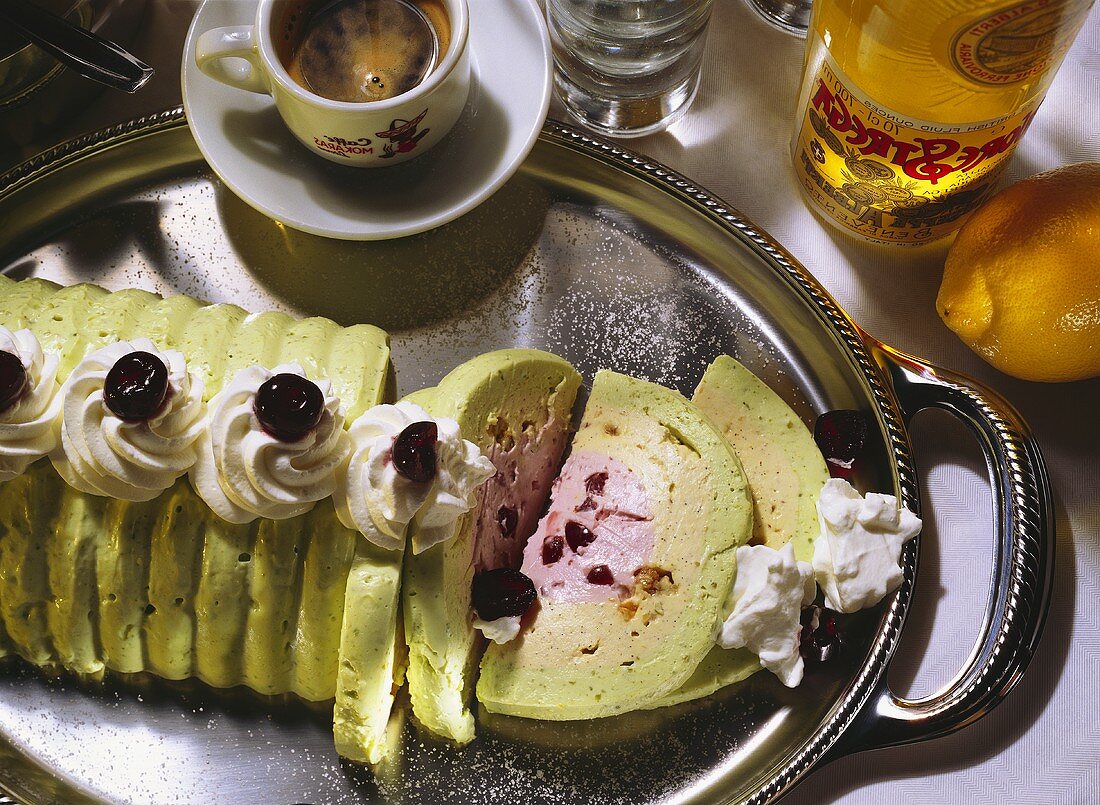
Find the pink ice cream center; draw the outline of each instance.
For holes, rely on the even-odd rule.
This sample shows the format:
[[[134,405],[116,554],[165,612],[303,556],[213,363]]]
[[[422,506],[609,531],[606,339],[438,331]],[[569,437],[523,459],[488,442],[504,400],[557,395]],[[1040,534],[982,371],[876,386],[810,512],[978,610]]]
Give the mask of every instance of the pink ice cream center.
[[[541,599],[550,602],[597,602],[632,596],[635,586],[634,572],[648,563],[655,544],[655,538],[647,491],[639,477],[626,465],[613,457],[590,451],[577,451],[570,456],[553,486],[551,506],[524,549],[521,571],[531,578]]]

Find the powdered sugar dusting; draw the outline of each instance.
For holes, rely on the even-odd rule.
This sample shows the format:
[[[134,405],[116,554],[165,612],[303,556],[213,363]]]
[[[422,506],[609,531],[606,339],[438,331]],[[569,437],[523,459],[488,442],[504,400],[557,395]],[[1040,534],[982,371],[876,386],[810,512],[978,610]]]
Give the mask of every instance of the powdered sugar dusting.
[[[747,290],[760,273],[727,238],[720,253],[698,254],[659,229],[529,171],[518,176],[478,209],[438,231],[386,243],[343,243],[294,232],[256,213],[194,162],[170,175],[79,203],[41,229],[50,233],[29,254],[7,255],[6,274],[191,295],[254,309],[328,316],[343,324],[370,322],[390,331],[400,394],[435,383],[455,365],[486,350],[519,346],[543,347],[572,361],[589,378],[600,368],[613,369],[690,392],[716,354],[731,353],[770,382],[778,378],[788,400],[801,397],[790,377],[811,394],[821,394],[810,353],[801,353]],[[96,686],[46,679],[11,659],[0,674],[0,768],[8,766],[9,746],[92,797],[110,802],[463,803],[646,803],[672,799],[724,768],[748,791],[769,768],[749,740],[767,734],[775,746],[793,746],[822,719],[861,659],[856,649],[798,691],[785,691],[762,674],[701,702],[598,721],[559,724],[479,715],[479,740],[461,749],[426,738],[409,722],[395,727],[396,756],[378,774],[338,760],[332,745],[331,704],[316,707],[263,699],[238,689],[221,694],[198,684],[171,684],[141,679]],[[876,626],[869,619],[849,631],[854,646]],[[42,780],[32,774],[8,780],[38,791]]]

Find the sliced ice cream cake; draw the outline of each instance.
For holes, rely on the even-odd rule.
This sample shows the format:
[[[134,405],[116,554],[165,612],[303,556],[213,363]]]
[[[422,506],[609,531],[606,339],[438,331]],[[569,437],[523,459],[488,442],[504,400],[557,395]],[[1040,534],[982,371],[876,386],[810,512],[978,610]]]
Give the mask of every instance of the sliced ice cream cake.
[[[220,689],[243,685],[265,695],[294,694],[309,701],[335,700],[335,728],[338,751],[353,760],[376,762],[385,754],[384,734],[396,687],[400,687],[404,646],[396,641],[401,552],[381,550],[338,522],[330,499],[295,517],[235,523],[219,518],[182,475],[162,492],[140,502],[80,491],[61,477],[50,459],[42,458],[0,486],[0,654],[13,653],[34,664],[96,678],[109,671],[125,674],[145,672],[174,681],[194,677]],[[27,329],[56,361],[57,382],[65,381],[89,353],[137,339],[147,339],[151,349],[178,351],[203,388],[202,403],[208,403],[241,369],[292,362],[333,390],[349,419],[383,401],[391,382],[388,335],[369,325],[343,327],[323,317],[297,320],[282,312],[251,314],[233,305],[207,305],[185,296],[165,298],[133,288],[112,293],[91,284],[63,287],[38,279],[16,282],[0,276],[0,325],[14,331]]]
[[[586,719],[618,714],[645,706],[680,688],[707,654],[735,572],[735,549],[752,535],[752,505],[748,484],[735,453],[708,419],[676,391],[604,370],[598,373],[568,460],[555,484],[551,506],[524,550],[522,570],[532,580],[538,596],[517,639],[489,647],[482,662],[477,697],[489,711],[554,720]]]
[[[582,379],[568,362],[549,353],[528,349],[508,349],[484,354],[458,367],[433,388],[415,393],[409,398],[435,416],[456,419],[464,436],[479,446],[496,468],[496,474],[481,487],[476,507],[461,520],[454,539],[415,553],[420,536],[415,521],[410,533],[413,550],[406,557],[403,596],[405,630],[409,648],[408,684],[414,717],[431,732],[463,744],[474,738],[474,722],[469,706],[482,640],[472,625],[471,588],[475,574],[485,570],[518,566],[528,537],[534,531],[566,445],[572,409]]]

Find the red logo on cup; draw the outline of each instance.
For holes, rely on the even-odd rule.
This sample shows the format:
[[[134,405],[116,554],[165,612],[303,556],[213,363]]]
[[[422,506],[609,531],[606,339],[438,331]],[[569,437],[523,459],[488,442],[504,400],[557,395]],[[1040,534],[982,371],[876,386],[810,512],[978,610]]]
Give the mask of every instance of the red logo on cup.
[[[376,136],[389,142],[383,144],[383,152],[379,158],[391,158],[397,155],[409,152],[415,149],[418,143],[431,129],[426,128],[418,133],[417,128],[426,115],[428,110],[426,109],[412,120],[396,119],[392,120],[388,131],[376,132]]]

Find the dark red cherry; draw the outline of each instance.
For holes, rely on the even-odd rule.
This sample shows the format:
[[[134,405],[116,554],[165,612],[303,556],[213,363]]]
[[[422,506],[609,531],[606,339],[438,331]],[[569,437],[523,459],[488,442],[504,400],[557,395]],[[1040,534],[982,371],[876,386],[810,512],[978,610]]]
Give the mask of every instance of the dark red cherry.
[[[318,386],[307,378],[291,373],[280,373],[271,377],[260,386],[255,396],[254,411],[261,426],[272,437],[285,442],[299,441],[317,426],[321,419],[324,409],[324,397]]]
[[[863,413],[853,410],[834,410],[822,414],[815,422],[814,437],[818,446],[829,465],[831,473],[838,477],[849,477],[852,462],[858,457],[864,448],[868,431],[867,421]]]
[[[505,539],[512,539],[515,535],[518,523],[518,515],[515,509],[502,505],[498,510],[496,518],[501,537]]]
[[[806,661],[825,662],[842,646],[843,640],[837,624],[837,612],[814,605],[804,609],[801,614],[800,653]]]
[[[562,536],[558,535],[553,535],[544,540],[541,551],[542,561],[544,565],[551,565],[556,563],[562,558],[564,549],[564,540]]]
[[[168,371],[163,361],[155,355],[144,351],[135,351],[117,359],[105,378],[103,391],[105,404],[110,411],[124,421],[137,422],[148,420],[160,411],[166,399],[168,388]]]
[[[579,522],[573,521],[569,521],[565,527],[565,539],[575,554],[579,548],[584,547],[595,541],[596,537],[589,529]]]
[[[585,482],[586,492],[590,495],[594,495],[598,496],[603,494],[606,483],[608,479],[608,472],[598,472],[588,476]]]
[[[27,385],[27,376],[25,367],[18,356],[10,352],[2,351],[0,355],[0,411],[6,410],[14,405],[24,393]]]
[[[425,421],[410,424],[393,440],[392,456],[396,471],[410,480],[423,483],[431,481],[435,477],[437,466],[437,458],[436,445],[438,437],[438,429],[435,422]]]
[[[480,619],[486,621],[492,621],[502,617],[521,616],[528,610],[535,600],[536,592],[532,580],[520,571],[507,568],[498,568],[478,573],[474,576],[471,591],[472,606]]]
[[[602,586],[609,586],[613,584],[614,578],[612,573],[608,566],[604,564],[593,566],[588,572],[586,578],[590,584]]]

